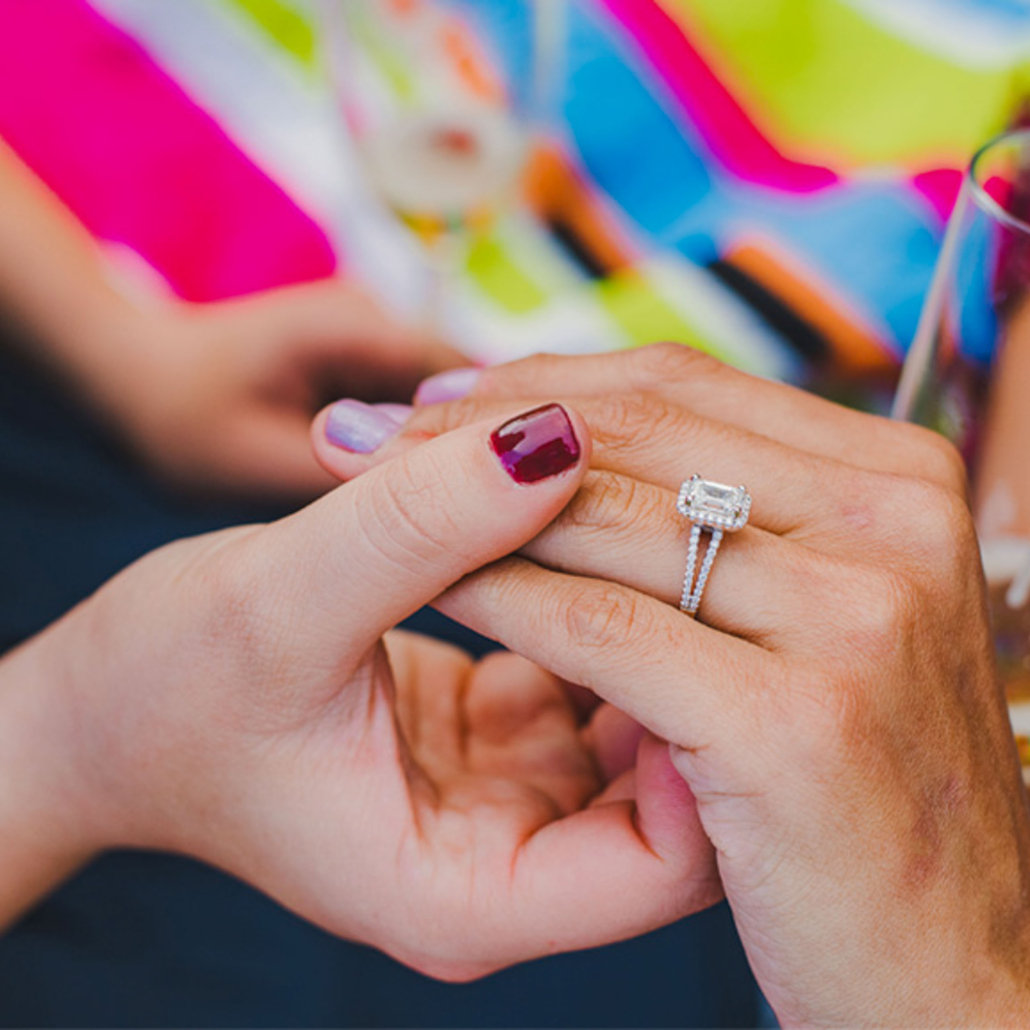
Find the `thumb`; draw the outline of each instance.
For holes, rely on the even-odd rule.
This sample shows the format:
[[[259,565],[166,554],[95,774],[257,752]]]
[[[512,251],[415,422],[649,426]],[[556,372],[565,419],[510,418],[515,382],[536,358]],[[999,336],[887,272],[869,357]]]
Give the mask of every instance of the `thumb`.
[[[274,528],[289,538],[285,543],[291,562],[283,572],[298,586],[309,610],[328,613],[327,628],[337,640],[343,631],[354,644],[369,646],[389,629],[432,600],[469,573],[522,547],[558,514],[577,490],[589,463],[589,434],[580,415],[551,403],[511,418],[502,424],[480,423],[447,433],[396,457],[337,489]]]

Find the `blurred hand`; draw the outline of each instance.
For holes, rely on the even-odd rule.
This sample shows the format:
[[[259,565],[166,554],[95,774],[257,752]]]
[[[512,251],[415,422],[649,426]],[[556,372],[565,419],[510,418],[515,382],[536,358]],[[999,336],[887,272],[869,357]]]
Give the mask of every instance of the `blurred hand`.
[[[407,401],[423,376],[467,362],[453,349],[394,320],[352,284],[339,279],[289,287],[222,303],[197,305],[180,302],[134,306],[115,287],[94,240],[68,209],[0,139],[0,313],[15,329],[9,341],[68,384],[98,414],[161,476],[191,489],[309,499],[333,484],[312,459],[306,437],[311,418],[321,405],[342,392],[369,401]]]
[[[93,392],[129,442],[159,475],[192,489],[310,498],[329,488],[334,481],[320,470],[311,454],[307,436],[312,416],[327,400],[343,392],[369,402],[409,401],[415,386],[425,375],[466,363],[459,353],[440,341],[398,323],[355,287],[335,279],[211,305],[177,305],[133,316],[119,331],[133,338],[123,349],[117,376],[109,374]]]
[[[497,654],[477,663],[448,645],[387,630],[473,570],[520,547],[553,519],[583,480],[590,438],[579,416],[554,408],[519,423],[499,440],[535,439],[537,450],[499,454],[487,424],[462,429],[325,496],[289,519],[172,544],[130,567],[59,623],[0,664],[0,923],[19,852],[29,876],[49,848],[52,868],[67,868],[103,847],[163,848],[195,855],[249,881],[333,933],[371,944],[431,975],[464,980],[534,956],[605,943],[652,929],[719,899],[710,848],[696,821],[682,818],[690,796],[661,745],[611,709],[598,709],[585,725],[560,681],[513,654]]]
[[[965,499],[962,463],[942,439],[924,430],[849,411],[789,388],[752,379],[682,347],[663,345],[623,355],[586,358],[538,358],[483,372],[467,400],[421,408],[397,437],[367,457],[333,447],[317,421],[315,444],[326,467],[346,479],[466,422],[554,399],[577,406],[594,440],[592,467],[571,505],[520,553],[464,580],[442,598],[440,609],[569,680],[589,687],[669,742],[675,765],[689,785],[753,968],[784,1025],[1018,1026],[1030,1011],[1030,823],[1005,706],[996,681],[976,539]],[[677,487],[694,472],[717,481],[746,484],[755,499],[750,524],[724,541],[695,622],[678,610],[690,526],[675,509]]]

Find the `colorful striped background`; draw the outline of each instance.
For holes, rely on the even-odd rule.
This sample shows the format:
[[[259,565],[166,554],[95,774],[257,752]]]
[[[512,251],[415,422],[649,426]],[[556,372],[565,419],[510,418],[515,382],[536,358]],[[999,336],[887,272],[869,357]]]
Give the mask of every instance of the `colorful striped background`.
[[[1015,0],[567,0],[565,74],[553,139],[533,160],[526,203],[474,241],[449,307],[454,332],[476,353],[493,360],[535,349],[610,349],[668,337],[703,347],[757,373],[818,384],[889,379],[910,341],[963,165],[974,146],[1019,117],[1030,53],[1030,7]],[[397,282],[417,280],[417,255],[374,206],[340,140],[335,108],[320,72],[317,12],[297,0],[5,0],[0,5],[0,133],[100,239],[139,256],[185,299],[209,301],[334,274],[344,263],[402,306],[414,303]],[[513,25],[527,17],[527,0],[475,0],[465,4],[482,23]],[[391,271],[407,262],[408,279]]]

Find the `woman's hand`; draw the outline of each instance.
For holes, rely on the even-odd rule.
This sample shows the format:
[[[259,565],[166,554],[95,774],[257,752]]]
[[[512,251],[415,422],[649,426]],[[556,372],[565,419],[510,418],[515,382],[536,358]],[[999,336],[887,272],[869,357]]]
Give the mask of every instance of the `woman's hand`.
[[[633,767],[641,731],[609,708],[599,709],[585,725],[562,683],[518,657],[501,653],[476,664],[451,647],[404,633],[382,634],[468,573],[522,546],[554,518],[581,483],[589,457],[589,436],[579,417],[552,406],[490,433],[497,422],[459,430],[335,491],[289,519],[172,544],[132,566],[62,620],[0,664],[0,923],[101,847],[124,846],[166,849],[192,854],[240,876],[331,932],[372,944],[429,974],[461,980],[546,953],[594,945],[643,932],[711,903],[720,896],[709,845],[689,812],[690,796],[659,742],[645,738]]]
[[[132,304],[114,288],[97,246],[84,227],[0,139],[0,308],[29,356],[63,379],[158,475],[193,489],[311,498],[329,488],[333,482],[313,461],[307,439],[310,420],[323,402],[344,392],[368,401],[407,401],[422,376],[466,363],[454,349],[390,317],[352,284],[334,279],[214,304],[194,305],[173,301]]]
[[[104,325],[104,340],[90,339],[74,349],[74,379],[90,401],[158,475],[188,489],[309,499],[334,484],[312,458],[307,434],[312,417],[326,400],[344,392],[369,402],[406,402],[423,376],[465,363],[456,350],[395,320],[356,287],[342,280],[328,280],[215,304],[170,303],[140,310],[123,307],[121,317]]]
[[[316,424],[316,444],[325,465],[345,478],[471,418],[493,417],[533,399],[572,398],[594,438],[593,463],[577,496],[552,525],[513,557],[465,580],[441,599],[441,609],[571,681],[588,686],[672,743],[673,761],[691,788],[753,968],[783,1023],[793,1025],[1022,1025],[1030,1008],[1030,826],[1005,706],[996,682],[980,566],[959,460],[940,439],[926,431],[845,410],[788,388],[755,380],[681,347],[662,346],[615,357],[535,359],[483,373],[468,400],[419,409],[398,438],[369,459],[332,447]],[[754,500],[750,524],[722,544],[696,622],[678,610],[690,526],[675,510],[676,489],[694,472],[722,482],[747,484]]]

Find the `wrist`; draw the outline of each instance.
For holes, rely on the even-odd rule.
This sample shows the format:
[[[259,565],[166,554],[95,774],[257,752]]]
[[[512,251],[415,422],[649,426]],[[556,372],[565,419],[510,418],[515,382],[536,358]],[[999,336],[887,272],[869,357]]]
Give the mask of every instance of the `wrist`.
[[[54,660],[53,628],[0,659],[0,842],[0,928],[7,925],[91,858],[104,846],[101,822],[80,758],[79,740],[84,728],[75,725],[74,706],[64,704],[61,663]]]
[[[139,307],[116,295],[104,300],[95,297],[92,309],[84,314],[77,325],[64,326],[50,348],[57,358],[57,369],[91,408],[114,429],[134,437],[140,413],[147,410],[150,395],[169,387],[169,359],[175,356],[175,343],[169,339],[170,312],[161,306]]]

